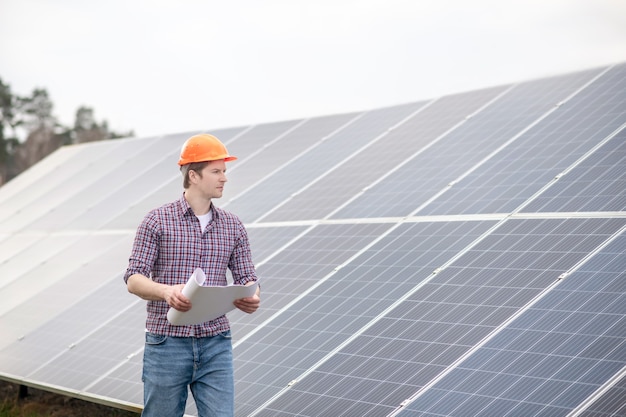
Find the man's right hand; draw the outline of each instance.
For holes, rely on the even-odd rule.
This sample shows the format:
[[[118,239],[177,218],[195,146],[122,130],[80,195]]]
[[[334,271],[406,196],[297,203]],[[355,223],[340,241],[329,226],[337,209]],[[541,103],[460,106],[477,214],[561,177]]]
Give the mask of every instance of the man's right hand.
[[[158,283],[140,274],[135,274],[128,277],[127,285],[129,292],[138,296],[143,299],[157,301],[163,300],[167,302],[169,306],[177,310],[184,312],[191,309],[191,303],[189,299],[181,293],[184,287],[184,283],[172,286]]]
[[[163,298],[167,302],[169,306],[181,312],[185,312],[191,309],[191,302],[186,296],[182,294],[182,289],[184,288],[185,284],[180,284],[178,285],[170,286],[166,286]]]

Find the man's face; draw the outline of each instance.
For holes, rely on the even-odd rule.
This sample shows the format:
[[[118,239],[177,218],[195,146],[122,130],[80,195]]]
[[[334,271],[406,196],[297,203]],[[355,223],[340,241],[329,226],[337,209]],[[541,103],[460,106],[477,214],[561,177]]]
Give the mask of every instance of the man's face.
[[[226,171],[226,164],[223,159],[216,161],[210,161],[205,168],[201,171],[201,175],[199,175],[196,182],[196,186],[201,193],[205,195],[206,198],[218,198],[222,197],[224,186],[227,181],[225,173]]]

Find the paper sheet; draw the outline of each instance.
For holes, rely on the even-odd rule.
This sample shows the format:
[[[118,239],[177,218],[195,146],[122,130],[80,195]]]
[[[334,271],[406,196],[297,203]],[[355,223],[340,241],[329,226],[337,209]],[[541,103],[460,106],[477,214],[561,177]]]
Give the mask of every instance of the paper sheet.
[[[186,325],[199,324],[219,317],[236,308],[233,304],[233,300],[253,296],[257,290],[258,283],[246,286],[239,285],[217,286],[203,286],[206,276],[201,268],[196,268],[183,289],[182,293],[191,300],[192,307],[188,312],[183,312],[170,308],[167,314],[168,321],[173,325]]]

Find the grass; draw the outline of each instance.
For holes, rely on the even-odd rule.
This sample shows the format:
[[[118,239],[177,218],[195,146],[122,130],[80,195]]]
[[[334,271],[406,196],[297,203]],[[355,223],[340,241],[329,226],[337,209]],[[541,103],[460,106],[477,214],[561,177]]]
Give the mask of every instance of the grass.
[[[18,398],[19,386],[15,384],[10,383],[0,380],[0,417],[138,417],[138,414],[74,398],[30,388],[28,390],[28,395],[24,398]]]
[[[13,404],[9,404],[9,403],[5,401],[0,406],[0,417],[39,417],[40,415],[36,413],[22,411],[16,408]]]

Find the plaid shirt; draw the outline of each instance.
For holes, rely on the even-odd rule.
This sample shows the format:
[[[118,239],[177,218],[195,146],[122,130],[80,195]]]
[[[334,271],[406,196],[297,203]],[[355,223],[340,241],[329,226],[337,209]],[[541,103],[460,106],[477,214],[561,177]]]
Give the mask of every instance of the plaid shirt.
[[[141,274],[165,285],[185,284],[196,267],[202,268],[207,277],[204,285],[227,285],[226,272],[229,267],[236,285],[258,280],[252,260],[248,237],[243,224],[238,217],[213,205],[211,207],[213,218],[202,233],[200,223],[183,195],[180,199],[149,212],[138,227],[128,267],[124,276],[125,283],[132,274]],[[148,301],[146,329],[157,334],[180,337],[199,337],[212,336],[230,329],[229,321],[225,315],[211,321],[196,325],[174,326],[169,323],[166,317],[169,306],[165,301]]]

